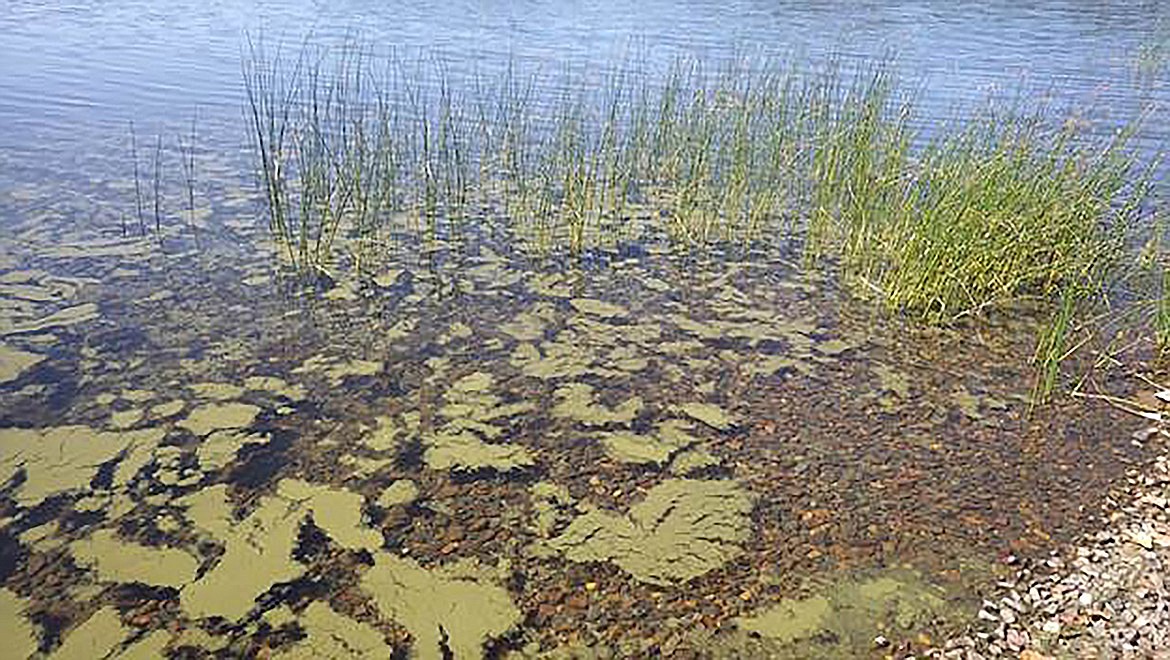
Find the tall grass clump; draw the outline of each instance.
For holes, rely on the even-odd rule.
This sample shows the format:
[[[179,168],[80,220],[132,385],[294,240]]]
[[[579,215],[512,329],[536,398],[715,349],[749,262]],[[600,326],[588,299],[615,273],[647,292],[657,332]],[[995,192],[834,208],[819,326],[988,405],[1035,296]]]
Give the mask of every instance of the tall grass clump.
[[[452,78],[439,61],[374,58],[370,50],[349,43],[335,52],[305,49],[292,61],[269,56],[253,45],[244,66],[249,121],[271,226],[287,257],[299,268],[328,273],[343,258],[360,267],[396,219],[409,217],[435,236],[483,226],[486,218],[503,218],[513,236],[535,236],[542,249],[580,252],[599,241],[665,237],[689,247],[731,240],[792,241],[802,246],[807,263],[832,265],[858,290],[927,323],[948,323],[1028,297],[1079,301],[1104,285],[1144,207],[1148,178],[1127,146],[1134,126],[1102,141],[1047,121],[1044,113],[982,116],[920,136],[913,128],[914,103],[886,61],[846,71],[837,63],[799,73],[770,61],[737,61],[709,70],[699,61],[680,61],[659,79],[623,66],[540,78],[509,65],[492,84],[477,76],[468,84]]]
[[[844,258],[851,269],[872,284],[892,307],[912,310],[930,322],[947,322],[1023,296],[1046,296],[1072,285],[1100,284],[1122,252],[1127,232],[1136,224],[1144,194],[1139,166],[1125,150],[1126,132],[1106,144],[1082,143],[1066,130],[1048,130],[1036,119],[986,121],[930,143],[906,169],[903,195],[884,196],[868,212],[876,219],[847,227]]]

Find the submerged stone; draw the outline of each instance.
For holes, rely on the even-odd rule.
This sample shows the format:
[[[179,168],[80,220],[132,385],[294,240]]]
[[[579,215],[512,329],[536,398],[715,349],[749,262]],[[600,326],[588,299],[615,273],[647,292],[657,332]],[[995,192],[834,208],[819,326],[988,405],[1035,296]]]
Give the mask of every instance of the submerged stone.
[[[548,547],[574,562],[611,561],[641,581],[664,586],[679,584],[720,567],[740,552],[740,544],[750,533],[749,515],[753,505],[752,497],[732,482],[671,479],[661,483],[650,490],[643,501],[633,506],[626,515],[599,510],[592,510],[576,518],[561,535],[547,542]]]
[[[374,566],[362,578],[361,587],[371,595],[382,614],[406,628],[414,640],[414,654],[422,660],[439,660],[445,657],[444,646],[457,658],[478,658],[483,656],[483,646],[489,639],[502,635],[521,622],[521,613],[490,571],[469,560],[447,565],[431,570],[425,570],[409,559],[401,559],[386,553],[376,553]]]

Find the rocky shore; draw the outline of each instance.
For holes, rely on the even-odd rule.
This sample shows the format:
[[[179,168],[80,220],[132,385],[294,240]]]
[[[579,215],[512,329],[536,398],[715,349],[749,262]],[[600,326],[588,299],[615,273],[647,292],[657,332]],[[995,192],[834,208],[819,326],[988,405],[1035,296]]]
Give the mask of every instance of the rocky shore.
[[[1166,431],[1152,427],[1134,434],[1134,442],[1152,444],[1158,456],[1146,469],[1131,471],[1108,502],[1108,522],[1105,528],[1081,538],[1077,544],[1044,560],[1018,563],[1014,579],[997,583],[995,594],[987,598],[966,635],[949,640],[943,647],[927,653],[927,657],[966,660],[1006,657],[1033,660],[1052,658],[1170,658],[1170,442]]]

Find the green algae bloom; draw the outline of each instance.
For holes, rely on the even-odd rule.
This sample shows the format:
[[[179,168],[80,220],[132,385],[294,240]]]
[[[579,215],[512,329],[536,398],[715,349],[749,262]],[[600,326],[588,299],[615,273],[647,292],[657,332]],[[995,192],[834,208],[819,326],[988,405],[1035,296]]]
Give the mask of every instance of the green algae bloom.
[[[613,562],[640,581],[663,586],[680,584],[722,566],[741,551],[739,544],[750,535],[750,515],[754,499],[732,482],[671,479],[661,483],[650,490],[643,501],[632,506],[626,516],[596,509],[577,517],[561,535],[547,542],[547,547],[574,562]]]
[[[447,656],[444,647],[456,658],[482,658],[484,644],[491,638],[502,635],[520,623],[522,616],[504,588],[498,586],[494,571],[482,568],[474,561],[462,561],[427,571],[408,559],[403,559],[384,553],[376,553],[374,566],[362,577],[361,588],[370,594],[383,615],[405,627],[414,639],[414,654],[422,660],[440,660]]]

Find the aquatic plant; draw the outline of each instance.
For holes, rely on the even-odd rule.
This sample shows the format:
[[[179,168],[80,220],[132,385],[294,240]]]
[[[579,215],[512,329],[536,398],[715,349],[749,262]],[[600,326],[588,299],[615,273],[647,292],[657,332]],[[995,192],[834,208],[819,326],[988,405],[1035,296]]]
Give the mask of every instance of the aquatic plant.
[[[1045,113],[991,113],[920,137],[912,128],[913,96],[903,90],[888,61],[846,72],[837,61],[803,74],[773,61],[736,61],[710,73],[697,61],[680,61],[660,80],[617,66],[594,83],[573,73],[546,80],[518,74],[513,63],[493,89],[478,79],[460,86],[439,62],[373,58],[370,50],[349,43],[335,53],[305,49],[290,68],[253,46],[244,68],[251,123],[271,225],[295,266],[326,272],[346,257],[358,268],[405,211],[434,237],[459,233],[468,217],[502,219],[515,236],[532,237],[539,250],[578,253],[601,240],[638,240],[662,234],[691,247],[740,240],[791,240],[801,245],[808,265],[833,264],[856,291],[931,323],[947,323],[1031,296],[1049,297],[1071,285],[1099,285],[1122,252],[1126,236],[1144,211],[1148,176],[1128,146],[1136,122],[1104,142],[1048,122]]]

